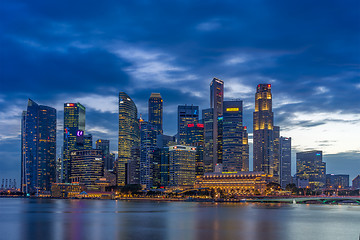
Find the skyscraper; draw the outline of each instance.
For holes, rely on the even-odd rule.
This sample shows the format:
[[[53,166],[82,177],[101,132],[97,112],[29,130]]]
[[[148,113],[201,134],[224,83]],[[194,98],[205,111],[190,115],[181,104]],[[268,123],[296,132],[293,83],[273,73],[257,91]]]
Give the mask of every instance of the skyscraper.
[[[282,188],[284,188],[289,184],[292,182],[291,169],[291,138],[284,137],[280,137],[280,167],[279,171],[280,179],[280,184]]]
[[[311,189],[315,190],[320,189],[325,187],[326,181],[326,163],[322,161],[322,151],[317,151],[315,150],[313,151],[300,152],[296,153],[296,175],[297,179],[303,179],[308,180],[310,185]]]
[[[196,172],[196,176],[202,176],[204,173],[204,164],[203,160],[204,150],[204,124],[198,123],[187,124],[189,125],[186,128],[186,139],[185,141],[187,146],[192,146],[196,147],[196,155],[195,159],[196,163],[196,169],[195,167]]]
[[[177,187],[192,187],[195,182],[195,161],[196,149],[195,147],[179,145],[169,147],[169,185]]]
[[[131,149],[139,145],[140,136],[140,132],[137,108],[135,104],[131,98],[124,92],[119,92],[119,126],[118,157],[118,161],[116,165],[117,181],[117,186],[125,185],[126,181],[126,165],[131,159]]]
[[[39,191],[50,191],[52,182],[53,184],[56,180],[56,109],[47,106],[39,105],[29,98],[28,102],[27,111],[23,111],[21,128],[22,135],[21,139],[22,143],[21,184],[22,191],[25,193],[33,194]]]
[[[224,82],[221,80],[217,78],[213,78],[212,82],[210,84],[210,106],[213,110],[213,135],[212,133],[213,141],[212,139],[213,145],[213,167],[217,164],[219,160],[218,153],[219,148],[218,147],[218,118],[222,116],[223,112],[224,87]]]
[[[214,125],[213,112],[213,108],[208,108],[210,109],[205,109],[202,111],[202,115],[204,126],[204,154],[203,158],[204,166],[204,171],[205,173],[209,172],[213,172],[217,161],[214,164],[214,159],[213,150],[214,146],[213,139],[214,141],[213,134],[214,134],[213,129]]]
[[[63,156],[62,161],[63,171],[62,182],[69,182],[70,167],[69,163],[70,159],[70,153],[71,151],[83,149],[85,147],[79,144],[79,139],[82,138],[85,133],[85,107],[79,103],[64,103],[64,128],[63,151]]]
[[[163,132],[163,100],[160,94],[161,93],[152,93],[149,99],[148,105],[148,109],[149,123],[153,125],[157,128],[157,135],[162,134]]]
[[[222,136],[222,160],[223,170],[226,172],[232,172],[249,171],[249,153],[248,136],[246,128],[243,125],[242,114],[243,116],[242,105],[242,101],[236,100],[234,101],[224,101],[223,106],[224,106],[224,110],[222,118],[222,130],[221,128]]]
[[[274,126],[273,129],[273,179],[272,181],[280,184],[280,127],[278,126]]]
[[[110,151],[110,141],[108,140],[102,139],[98,139],[96,142],[96,149],[102,150],[103,154],[104,168],[106,170],[112,170],[114,166],[114,162],[115,158],[114,154],[111,154]]]
[[[178,143],[183,144],[185,144],[186,133],[186,129],[187,125],[193,123],[197,123],[199,120],[199,108],[200,107],[191,105],[192,106],[184,105],[179,105],[178,108]]]
[[[147,188],[151,188],[153,185],[153,168],[154,152],[156,147],[157,127],[148,122],[144,121],[142,121],[141,123],[140,121],[141,130],[140,134],[141,138],[140,153],[140,183],[144,185],[146,185]]]
[[[271,85],[269,84],[258,84],[255,96],[255,111],[253,114],[253,161],[254,171],[262,171],[268,174],[273,174],[273,150],[274,152],[273,121],[272,102]]]

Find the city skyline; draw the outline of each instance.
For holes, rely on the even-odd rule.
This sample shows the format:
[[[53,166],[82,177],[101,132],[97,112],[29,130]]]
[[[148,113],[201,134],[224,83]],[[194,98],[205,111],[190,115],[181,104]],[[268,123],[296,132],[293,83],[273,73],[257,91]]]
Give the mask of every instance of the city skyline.
[[[176,134],[176,113],[178,105],[193,104],[205,110],[209,105],[209,83],[214,76],[225,81],[225,100],[240,98],[244,104],[243,122],[248,128],[250,145],[252,142],[252,114],[254,107],[255,86],[260,83],[272,84],[274,124],[281,127],[281,136],[292,137],[293,152],[308,150],[322,150],[329,173],[346,173],[355,178],[360,168],[360,148],[355,134],[360,132],[359,93],[359,41],[358,3],[350,1],[347,5],[329,1],[324,9],[321,3],[303,2],[300,6],[285,2],[275,6],[264,4],[255,8],[251,3],[237,4],[227,2],[220,5],[209,3],[209,10],[195,11],[202,6],[197,3],[176,5],[144,3],[103,5],[100,12],[97,6],[87,3],[87,12],[80,11],[83,4],[75,5],[71,12],[59,5],[55,7],[34,3],[30,6],[20,1],[8,1],[1,7],[4,33],[0,38],[2,44],[1,61],[0,113],[0,178],[16,178],[19,184],[20,170],[20,118],[28,98],[57,110],[57,153],[59,157],[63,127],[63,104],[79,102],[86,107],[86,133],[93,133],[93,139],[109,139],[111,151],[116,151],[118,127],[118,93],[123,90],[133,99],[144,119],[148,119],[147,112],[147,102],[151,92],[160,93],[164,101],[164,134]],[[153,19],[151,23],[143,22],[145,18]],[[158,14],[148,12],[149,7]],[[250,152],[250,164],[252,164],[252,152]],[[302,9],[301,16],[295,13]],[[254,10],[259,12],[255,15],[251,14]],[[112,24],[116,20],[121,24]],[[179,19],[184,21],[178,25]],[[126,27],[127,23],[134,27]]]

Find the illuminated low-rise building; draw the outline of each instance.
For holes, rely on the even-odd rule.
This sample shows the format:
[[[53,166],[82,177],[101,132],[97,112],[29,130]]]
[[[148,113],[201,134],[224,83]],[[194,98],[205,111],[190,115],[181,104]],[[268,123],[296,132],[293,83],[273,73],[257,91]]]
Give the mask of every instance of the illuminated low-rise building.
[[[217,173],[205,173],[203,177],[199,177],[196,181],[195,188],[206,188],[213,189],[216,191],[222,191],[228,193],[232,193],[240,195],[246,195],[263,194],[266,189],[266,185],[270,182],[272,175],[269,175],[262,172],[227,172]]]
[[[349,175],[341,174],[326,174],[326,188],[329,189],[348,189],[349,187]]]
[[[51,197],[60,198],[67,198],[74,197],[82,192],[86,190],[86,188],[83,184],[75,183],[53,183],[51,187]]]

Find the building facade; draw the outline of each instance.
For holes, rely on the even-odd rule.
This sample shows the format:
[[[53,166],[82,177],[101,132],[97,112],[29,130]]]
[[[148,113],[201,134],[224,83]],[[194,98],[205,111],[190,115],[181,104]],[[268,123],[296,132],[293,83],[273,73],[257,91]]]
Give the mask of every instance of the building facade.
[[[273,175],[274,161],[273,162],[274,145],[273,128],[274,130],[273,120],[272,103],[271,84],[258,84],[255,96],[255,111],[253,114],[253,167],[254,171],[262,171],[268,174]]]
[[[69,175],[70,182],[76,182],[84,185],[89,189],[97,189],[95,182],[96,181],[104,176],[104,169],[102,155],[102,151],[97,149],[88,150],[82,149],[84,150],[75,150],[70,153],[71,157],[70,164],[70,177]]]
[[[322,161],[322,151],[308,151],[296,153],[296,175],[297,179],[302,179],[309,180],[309,185],[312,190],[316,190],[324,188],[326,183],[326,163]]]
[[[138,116],[137,108],[135,104],[131,98],[124,92],[119,92],[119,126],[118,149],[118,160],[116,165],[117,181],[117,185],[121,186],[126,184],[126,165],[131,159],[131,148],[139,146],[140,142],[140,130]]]
[[[326,188],[329,189],[348,189],[349,187],[349,175],[341,174],[326,174]]]
[[[114,154],[110,153],[110,140],[102,139],[98,139],[96,142],[96,149],[102,150],[103,155],[104,167],[105,170],[113,170],[114,166],[115,156]]]
[[[193,187],[195,183],[195,178],[196,170],[195,166],[196,160],[196,148],[191,146],[177,145],[169,147],[169,186],[183,188]]]
[[[149,123],[150,123],[156,127],[157,131],[157,135],[162,134],[163,132],[163,100],[160,94],[161,93],[152,93],[149,99],[148,104],[148,113]]]
[[[292,183],[291,166],[291,138],[284,137],[280,137],[280,166],[279,170],[280,180],[280,184],[283,189],[289,184]]]
[[[221,119],[222,123],[220,126],[223,128],[218,130],[221,132],[221,141],[222,163],[223,171],[228,172],[232,172],[249,171],[249,153],[248,136],[246,128],[243,124],[242,117],[242,101],[237,100],[235,101],[224,101],[223,105],[224,111]]]
[[[203,159],[204,155],[204,124],[200,123],[190,123],[186,128],[186,141],[185,139],[186,146],[192,146],[196,147],[196,176],[202,176],[204,173],[204,163]]]
[[[70,169],[69,165],[70,159],[70,152],[75,150],[79,150],[84,148],[84,146],[80,146],[83,144],[83,137],[85,133],[85,112],[86,110],[84,106],[79,103],[64,103],[64,122],[63,143],[62,166],[63,171],[62,174],[62,182],[68,183],[69,182]],[[80,138],[82,141],[79,145],[79,140]]]
[[[56,109],[47,106],[39,105],[29,98],[28,102],[27,111],[24,111],[22,115],[21,132],[21,189],[23,193],[33,194],[45,191],[50,191],[52,183],[56,182]]]
[[[181,144],[185,144],[186,132],[186,128],[188,124],[194,123],[198,123],[199,119],[199,108],[198,106],[188,105],[179,105],[178,108],[178,143]]]
[[[140,124],[141,130],[140,134],[141,138],[140,151],[140,183],[144,185],[149,189],[153,186],[153,170],[154,152],[156,148],[157,130],[156,126],[155,126],[150,123],[146,121],[142,121]]]
[[[212,135],[213,139],[212,138],[213,147],[212,151],[214,152],[212,154],[213,158],[213,168],[218,163],[221,158],[218,157],[218,153],[219,149],[218,144],[218,118],[222,116],[223,112],[224,87],[224,82],[221,80],[217,78],[213,78],[213,79],[210,84],[210,108],[214,110],[212,115],[213,119]]]
[[[360,189],[360,175],[356,176],[352,181],[352,189],[357,190],[355,189]]]
[[[203,158],[204,166],[204,172],[213,172],[216,164],[217,164],[217,158],[215,162],[214,160],[214,154],[213,156],[214,150],[214,144],[213,140],[214,140],[213,136],[214,132],[213,133],[214,122],[213,115],[214,115],[213,111],[213,107],[208,109],[204,109],[202,112],[202,116],[204,127],[204,154]]]

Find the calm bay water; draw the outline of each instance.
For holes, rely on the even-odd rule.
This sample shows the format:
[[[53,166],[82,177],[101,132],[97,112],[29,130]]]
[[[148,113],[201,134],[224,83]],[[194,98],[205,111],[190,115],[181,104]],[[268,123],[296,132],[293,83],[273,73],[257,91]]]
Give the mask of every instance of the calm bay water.
[[[123,240],[140,239],[160,240],[165,239],[182,239],[191,240],[200,239],[209,240],[213,239],[220,240],[234,239],[245,240],[249,239],[270,240],[301,240],[320,239],[358,240],[360,232],[360,207],[344,205],[302,205],[280,204],[227,204],[205,203],[171,202],[122,201],[102,200],[69,200],[47,199],[12,199],[0,198],[0,239],[68,239],[119,239]]]

